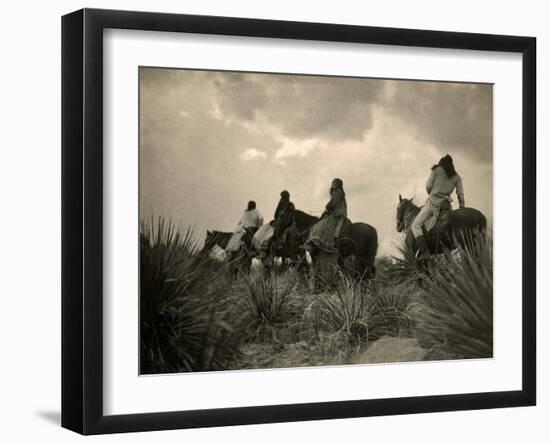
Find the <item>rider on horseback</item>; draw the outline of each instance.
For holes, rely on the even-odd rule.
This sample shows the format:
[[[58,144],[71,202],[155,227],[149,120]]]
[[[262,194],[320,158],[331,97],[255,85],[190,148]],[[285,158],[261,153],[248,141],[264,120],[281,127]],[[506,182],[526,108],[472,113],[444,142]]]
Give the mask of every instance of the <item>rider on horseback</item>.
[[[273,224],[275,241],[280,244],[284,242],[284,234],[287,228],[291,226],[294,221],[295,206],[290,200],[290,196],[289,191],[283,190],[280,195],[280,200],[275,211]]]
[[[314,244],[318,247],[332,253],[334,247],[335,239],[339,237],[343,225],[347,218],[347,204],[342,180],[336,177],[332,182],[330,190],[330,200],[327,204],[319,222],[314,225],[310,232],[308,241]]]
[[[255,201],[249,201],[247,208],[243,213],[238,225],[225,250],[226,252],[231,253],[238,251],[240,249],[243,236],[247,233],[254,234],[263,223],[263,219],[256,207]]]
[[[423,226],[425,223],[428,231],[434,225],[437,220],[440,210],[450,209],[450,204],[452,200],[450,196],[455,189],[457,194],[460,208],[464,208],[465,204],[463,186],[461,178],[454,168],[453,160],[451,156],[447,154],[439,160],[438,164],[433,166],[431,173],[426,184],[426,189],[429,196],[424,206],[418,214],[413,222],[411,230],[415,238],[420,252],[419,253],[418,260],[424,260],[430,256],[430,251],[423,232]]]

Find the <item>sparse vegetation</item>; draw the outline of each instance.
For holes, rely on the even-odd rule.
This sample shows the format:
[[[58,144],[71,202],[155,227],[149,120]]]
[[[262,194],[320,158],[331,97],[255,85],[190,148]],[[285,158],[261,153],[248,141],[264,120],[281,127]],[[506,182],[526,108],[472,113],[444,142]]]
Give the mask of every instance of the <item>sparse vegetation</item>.
[[[283,327],[296,318],[300,304],[297,296],[299,277],[296,271],[291,269],[284,272],[266,272],[261,268],[246,275],[242,275],[245,291],[234,295],[236,303],[246,313],[247,327],[247,336],[262,341],[270,338],[277,341],[277,329]]]
[[[238,355],[242,334],[238,329],[238,313],[233,311],[227,300],[225,289],[226,274],[221,266],[199,252],[191,230],[180,233],[173,223],[160,219],[156,222],[142,223],[140,231],[140,361],[141,374],[212,370],[223,369]]]
[[[354,348],[362,341],[368,342],[368,330],[367,321],[368,305],[367,286],[364,281],[355,279],[341,272],[337,272],[338,282],[334,290],[330,291],[328,287],[326,291],[314,295],[314,299],[309,308],[311,321],[317,338],[324,339],[329,344],[329,349],[340,348],[339,352],[343,352],[345,362],[349,362]]]
[[[239,274],[237,278],[222,264],[201,253],[190,230],[178,231],[172,223],[160,219],[141,225],[141,291],[140,296],[141,370],[143,374],[245,368],[310,366],[374,361],[364,356],[375,343],[417,343],[421,352],[410,352],[402,355],[423,355],[427,359],[483,358],[492,356],[492,289],[492,261],[491,240],[472,239],[456,250],[434,257],[421,267],[405,250],[400,258],[381,257],[377,260],[378,276],[372,280],[359,280],[339,270],[336,275],[337,282],[314,294],[293,268],[268,272],[256,268],[249,274]],[[381,349],[378,345],[376,359],[380,358]],[[400,354],[394,349],[392,356]]]
[[[440,260],[435,261],[429,278],[426,278],[427,292],[422,301],[425,307],[418,315],[418,332],[431,347],[444,355],[456,358],[487,358],[493,356],[493,281],[492,250],[490,240],[470,239],[455,253],[447,250]]]
[[[412,323],[411,317],[407,314],[406,309],[411,299],[410,292],[416,290],[415,285],[410,283],[386,287],[380,284],[376,284],[373,288],[373,293],[369,310],[369,326],[370,336],[373,341],[384,336],[397,336],[401,334],[409,334]]]

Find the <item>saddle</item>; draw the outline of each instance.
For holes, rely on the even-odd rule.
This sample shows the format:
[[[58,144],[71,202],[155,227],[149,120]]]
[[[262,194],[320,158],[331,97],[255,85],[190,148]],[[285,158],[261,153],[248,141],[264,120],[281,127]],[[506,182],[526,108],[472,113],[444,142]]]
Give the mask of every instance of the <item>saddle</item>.
[[[337,240],[345,238],[349,238],[351,233],[351,228],[352,222],[347,218],[339,220],[339,221],[336,227],[334,235],[335,236],[335,240]]]
[[[298,231],[295,223],[294,222],[288,226],[277,235],[273,235],[273,243],[276,250],[280,250],[287,246],[290,241],[296,241],[295,239],[298,235]]]
[[[425,226],[422,227],[425,236],[432,235],[438,235],[446,233],[449,229],[452,223],[452,208],[444,208],[442,207],[440,211],[436,222],[434,226],[428,231],[427,231]]]

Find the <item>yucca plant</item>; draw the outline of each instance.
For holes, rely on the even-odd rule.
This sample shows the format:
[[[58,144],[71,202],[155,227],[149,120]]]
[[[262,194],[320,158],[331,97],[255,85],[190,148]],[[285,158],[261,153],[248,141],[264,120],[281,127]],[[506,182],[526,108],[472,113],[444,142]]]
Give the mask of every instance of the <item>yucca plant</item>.
[[[368,288],[368,283],[361,279],[356,279],[340,271],[337,271],[338,282],[334,290],[329,292],[316,293],[313,300],[304,312],[303,326],[304,330],[313,330],[316,336],[321,339],[343,347],[338,351],[343,354],[344,361],[350,362],[353,348],[359,348],[361,341],[368,341],[368,328],[367,324],[368,306],[367,294]]]
[[[296,306],[298,302],[296,295],[299,285],[299,275],[295,270],[289,269],[283,272],[267,272],[261,268],[251,272],[247,275],[241,275],[244,283],[244,294],[239,292],[234,301],[239,310],[246,315],[247,328],[249,337],[254,337],[261,340],[271,338],[276,340],[275,334],[278,327],[293,320],[297,314]]]
[[[360,331],[366,332],[364,321],[367,311],[367,300],[365,283],[361,280],[356,280],[340,271],[338,271],[338,284],[334,292],[330,293],[321,293],[315,295],[315,301],[319,308],[320,314],[320,320],[325,329],[333,331],[342,331],[351,336]]]
[[[410,300],[409,294],[412,284],[405,282],[398,285],[392,286],[388,286],[377,284],[373,288],[369,306],[369,335],[372,341],[387,335],[394,336],[400,335],[401,331],[410,329],[412,321],[406,311],[408,305]]]
[[[420,311],[418,326],[418,333],[434,347],[455,358],[487,358],[493,356],[493,269],[491,239],[481,235],[469,235],[461,238],[457,252],[446,251],[442,260],[435,261],[431,266],[429,276],[425,278],[427,288],[426,293],[422,300],[426,309]]]
[[[228,362],[237,357],[240,337],[230,320],[232,314],[225,292],[223,269],[204,254],[199,254],[192,230],[187,229],[182,233],[169,221],[159,218],[157,222],[142,223],[140,229],[140,363],[142,374],[224,369]]]
[[[377,266],[377,272],[376,281],[384,285],[392,285],[411,282],[416,283],[421,280],[426,271],[426,266],[417,260],[414,253],[404,244],[398,248],[401,256],[395,256],[379,259]]]

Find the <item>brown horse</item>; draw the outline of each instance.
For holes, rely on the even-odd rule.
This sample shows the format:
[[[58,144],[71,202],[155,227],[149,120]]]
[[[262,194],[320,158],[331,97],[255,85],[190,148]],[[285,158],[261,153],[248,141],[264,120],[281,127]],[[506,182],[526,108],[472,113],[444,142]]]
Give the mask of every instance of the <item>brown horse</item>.
[[[378,239],[377,230],[372,226],[368,224],[360,222],[350,223],[347,227],[343,229],[342,234],[335,242],[335,250],[333,254],[322,250],[312,242],[307,242],[307,248],[311,255],[314,272],[318,269],[320,278],[326,283],[332,284],[334,281],[335,272],[337,268],[346,271],[350,271],[356,277],[362,279],[367,279],[374,278],[376,274],[376,269],[374,264],[378,246]],[[351,262],[351,266],[346,266],[346,260]]]
[[[325,250],[313,241],[306,241],[306,247],[311,256],[314,279],[314,287],[319,281],[330,286],[334,284],[337,270],[349,273],[353,276],[360,279],[366,279],[375,278],[376,272],[374,262],[378,248],[378,233],[374,227],[366,223],[352,223],[348,221],[343,227],[339,237],[335,240],[333,252]]]
[[[478,210],[473,208],[463,208],[450,211],[450,220],[443,230],[439,229],[433,229],[425,235],[428,246],[432,254],[442,253],[444,249],[454,249],[457,242],[461,242],[468,237],[477,233],[485,235],[487,223],[486,217]],[[405,244],[408,250],[414,254],[418,251],[418,246],[411,230],[412,225],[421,208],[414,204],[412,199],[406,199],[399,195],[399,202],[397,207],[396,222],[396,231],[405,233]]]

